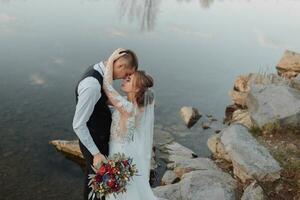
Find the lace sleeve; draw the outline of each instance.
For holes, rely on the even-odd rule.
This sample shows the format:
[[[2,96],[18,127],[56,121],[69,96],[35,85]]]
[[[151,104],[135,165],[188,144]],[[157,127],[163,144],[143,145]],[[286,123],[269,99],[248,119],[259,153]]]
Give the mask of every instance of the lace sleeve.
[[[114,88],[112,84],[113,80],[112,76],[113,76],[112,66],[108,64],[105,71],[104,75],[103,88],[108,98],[113,106],[121,113],[127,115],[131,115],[133,111],[133,104],[130,102],[125,98],[118,93]]]

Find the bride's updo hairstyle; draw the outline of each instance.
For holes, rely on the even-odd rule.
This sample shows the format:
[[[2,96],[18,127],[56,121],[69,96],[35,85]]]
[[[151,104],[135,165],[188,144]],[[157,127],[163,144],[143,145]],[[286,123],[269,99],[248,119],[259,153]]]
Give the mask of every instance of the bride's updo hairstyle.
[[[134,77],[135,75],[135,86],[138,90],[138,92],[136,94],[136,101],[139,107],[143,107],[145,104],[145,100],[146,100],[148,104],[152,103],[154,99],[152,92],[150,93],[152,94],[147,96],[148,100],[145,99],[145,95],[147,91],[148,93],[151,87],[152,88],[154,84],[153,78],[149,75],[144,72],[146,71],[142,71],[138,70],[140,71],[136,71]]]

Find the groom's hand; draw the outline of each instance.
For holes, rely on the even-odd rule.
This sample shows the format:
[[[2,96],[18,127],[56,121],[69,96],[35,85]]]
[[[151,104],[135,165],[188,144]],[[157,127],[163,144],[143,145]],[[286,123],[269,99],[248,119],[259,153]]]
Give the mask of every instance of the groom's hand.
[[[94,155],[93,162],[93,166],[95,166],[100,162],[102,162],[106,160],[105,156],[103,154],[99,153],[98,153]]]

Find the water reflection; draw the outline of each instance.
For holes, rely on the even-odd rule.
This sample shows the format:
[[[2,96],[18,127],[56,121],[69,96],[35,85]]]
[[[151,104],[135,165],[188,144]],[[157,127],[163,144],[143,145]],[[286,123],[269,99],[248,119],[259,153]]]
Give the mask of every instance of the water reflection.
[[[254,30],[254,35],[255,33],[258,44],[262,46],[263,47],[265,47],[273,49],[289,49],[293,48],[290,46],[291,45],[283,44],[270,37],[266,35],[263,31],[256,28]]]
[[[155,23],[157,16],[159,13],[159,7],[161,3],[161,0],[120,0],[119,2],[121,18],[122,17],[127,15],[130,21],[136,20],[139,21],[141,28],[142,31],[150,31],[154,29]]]
[[[214,1],[215,0],[198,0],[201,7],[205,9],[210,8],[210,7]],[[196,0],[177,0],[177,2],[193,2]]]
[[[210,7],[214,1],[215,0],[199,0],[199,2],[201,6],[201,7],[207,9],[205,8],[210,8]]]
[[[184,37],[197,37],[198,39],[207,40],[213,39],[213,34],[211,33],[207,33],[199,31],[194,30],[190,30],[187,28],[182,27],[177,25],[174,25],[169,28],[170,31],[178,34]]]
[[[0,3],[10,3],[10,2],[13,2],[13,0],[0,0]],[[26,1],[26,0],[21,0],[21,1]],[[16,0],[14,0],[15,2]],[[20,1],[20,0],[19,1]]]
[[[127,16],[131,22],[132,21],[137,20],[140,24],[140,26],[142,31],[150,31],[154,29],[156,20],[159,14],[160,10],[159,10],[161,2],[161,0],[119,0],[119,4],[121,17]],[[214,1],[215,0],[199,0],[199,3],[202,8],[206,9],[210,8],[210,7]],[[197,0],[175,0],[178,2],[194,2]]]
[[[11,27],[10,25],[16,22],[16,18],[15,16],[4,13],[0,13],[0,33],[3,32],[11,32],[12,30],[11,31]]]
[[[46,81],[42,78],[40,74],[35,73],[30,76],[31,84],[34,85],[44,85]]]

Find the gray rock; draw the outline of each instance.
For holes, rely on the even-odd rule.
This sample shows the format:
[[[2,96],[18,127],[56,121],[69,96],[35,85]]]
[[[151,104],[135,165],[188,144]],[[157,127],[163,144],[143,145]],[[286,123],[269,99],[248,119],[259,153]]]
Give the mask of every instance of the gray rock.
[[[246,105],[248,92],[241,92],[233,90],[229,92],[229,95],[233,103],[242,107],[245,107]]]
[[[291,87],[296,89],[299,90],[300,90],[300,74],[298,74],[295,78],[291,79],[291,84],[290,85]]]
[[[158,147],[161,146],[163,146],[174,141],[174,138],[173,137],[169,132],[158,129],[155,129],[154,134],[154,145]]]
[[[74,158],[79,160],[84,161],[83,155],[82,154],[80,150],[79,143],[79,141],[77,140],[73,140],[69,141],[65,140],[53,140],[49,142],[59,151],[67,155],[73,156]]]
[[[212,122],[218,121],[218,119],[214,118],[210,118],[208,119]]]
[[[279,85],[271,84],[269,85],[253,85],[249,93],[247,102],[247,106],[249,110],[252,121],[259,127],[262,128],[266,124],[274,121],[279,120],[281,127],[289,127],[300,128],[300,92],[286,85]]]
[[[207,158],[195,158],[191,159],[181,160],[176,163],[174,167],[174,171],[176,175],[176,177],[181,178],[183,175],[192,171],[201,170],[214,170],[221,171],[221,170],[211,159]]]
[[[217,135],[213,135],[208,139],[207,144],[207,145],[209,149],[216,158],[219,158],[224,159],[230,162],[231,162],[231,159],[227,152],[226,153],[224,145],[221,142],[221,137],[222,131],[221,133]]]
[[[82,166],[85,166],[85,163],[84,158],[79,146],[79,141],[77,140],[53,140],[49,142],[52,145],[59,151],[66,155],[68,157],[72,158],[72,160],[73,160]],[[157,165],[155,159],[155,153],[153,149],[152,153],[151,164],[151,170],[155,170],[156,167],[157,169]]]
[[[179,183],[175,184],[173,184],[164,186],[160,186],[153,189],[153,191],[156,197],[162,198],[170,200],[182,200],[181,193],[180,195]]]
[[[210,125],[210,123],[208,122],[204,123],[202,123],[202,127],[203,129],[207,129],[211,128]]]
[[[219,170],[197,170],[184,175],[182,180],[178,183],[159,187],[153,189],[155,195],[161,198],[165,198],[171,200],[211,200],[209,199],[216,200],[234,200],[235,198],[236,181],[229,175]]]
[[[229,175],[223,172],[214,170],[197,170],[199,171],[194,171],[184,175],[182,180],[180,183],[180,193],[182,197],[182,200],[210,200],[208,199],[217,200],[234,200],[235,198],[236,181]]]
[[[246,93],[244,92],[248,92],[250,88],[249,89],[249,84],[248,84],[250,79],[250,75],[241,75],[237,77],[234,83],[234,91]]]
[[[241,125],[232,125],[223,131],[220,137],[220,141],[224,146],[225,151],[229,156],[233,164],[234,171],[234,175],[240,178],[244,182],[248,180],[254,179],[262,182],[269,181],[274,181],[280,178],[280,171],[281,169],[277,161],[272,157],[267,149],[258,143],[254,137],[248,132],[247,128]]]
[[[251,73],[247,75],[242,75],[238,77],[235,81],[233,90],[229,92],[229,96],[230,96],[234,104],[238,105],[244,108],[246,107],[247,101],[247,97],[252,85],[257,84],[263,85],[276,84],[286,84],[289,82],[288,81],[281,77],[275,74],[268,74],[266,75],[264,74]]]
[[[248,110],[239,110],[241,109],[234,111],[232,117],[230,124],[233,124],[238,123],[242,124],[248,128],[250,128],[254,126],[249,113]]]
[[[184,108],[183,106],[180,110],[181,119],[182,118],[188,128],[191,128],[201,117],[202,116],[196,108],[184,106]]]
[[[162,154],[161,157],[165,162],[169,163],[173,163],[175,164],[180,161],[192,158],[197,157],[195,153],[193,151],[186,147],[176,142],[171,142],[171,143],[164,145],[160,147],[159,148]]]
[[[278,71],[278,74],[284,77],[290,78],[300,73],[300,54],[292,51],[286,50],[276,67]]]
[[[161,181],[162,185],[165,185],[172,184],[177,177],[174,171],[170,170],[167,170],[163,176]]]
[[[254,182],[249,185],[245,190],[241,198],[241,200],[263,200],[265,199],[264,195],[263,190],[257,183],[255,180]]]
[[[225,124],[224,124],[220,121],[213,121],[210,123],[210,127],[213,131],[218,133],[222,131],[221,130],[229,126]]]

